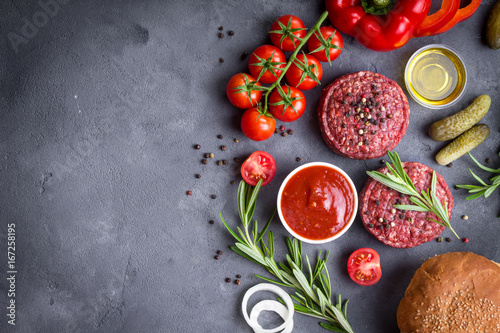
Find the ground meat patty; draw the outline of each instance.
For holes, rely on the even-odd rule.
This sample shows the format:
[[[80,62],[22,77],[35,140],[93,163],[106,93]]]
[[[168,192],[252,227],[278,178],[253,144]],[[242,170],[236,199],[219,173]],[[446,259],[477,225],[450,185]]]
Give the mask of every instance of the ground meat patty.
[[[429,241],[437,237],[444,230],[442,226],[428,219],[437,219],[435,215],[427,212],[403,211],[394,208],[393,205],[402,204],[411,204],[409,197],[389,188],[369,177],[360,195],[360,212],[363,223],[366,229],[384,244],[398,248],[410,248]],[[433,169],[416,162],[406,162],[402,165],[418,191],[430,188]],[[436,172],[437,180],[436,189],[437,195],[443,204],[446,198],[450,219],[452,214],[453,202],[453,197],[443,177]],[[377,170],[383,173],[387,173],[387,167]]]
[[[368,159],[377,158],[384,155],[398,144],[406,132],[410,113],[408,101],[400,86],[395,82],[382,75],[367,71],[363,71],[342,76],[337,79],[323,90],[318,109],[318,116],[323,137],[329,148],[339,155],[354,159]]]

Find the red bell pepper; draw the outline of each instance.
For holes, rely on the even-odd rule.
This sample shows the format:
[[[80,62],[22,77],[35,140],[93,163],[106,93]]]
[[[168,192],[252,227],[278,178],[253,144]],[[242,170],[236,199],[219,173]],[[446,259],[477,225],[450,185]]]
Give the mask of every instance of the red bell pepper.
[[[342,32],[355,37],[359,42],[368,48],[377,51],[390,51],[398,48],[402,46],[413,36],[414,32],[426,18],[430,8],[431,0],[326,0],[326,7],[329,13],[330,20],[336,29]]]
[[[453,19],[455,15],[458,11],[460,6],[460,0],[443,0],[441,8],[433,14],[426,17],[422,23],[416,30],[414,33],[414,37],[419,37],[428,36],[433,34],[445,26],[449,22]]]
[[[453,18],[453,19],[440,29],[432,33],[432,35],[435,35],[440,34],[447,31],[452,28],[458,23],[468,19],[469,18],[473,15],[478,8],[481,2],[481,0],[472,0],[470,4],[463,8],[460,8],[457,12]]]

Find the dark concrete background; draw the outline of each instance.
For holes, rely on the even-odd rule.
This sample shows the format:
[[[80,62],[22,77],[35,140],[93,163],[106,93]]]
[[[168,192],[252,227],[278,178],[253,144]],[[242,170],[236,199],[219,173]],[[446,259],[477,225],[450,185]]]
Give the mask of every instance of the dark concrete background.
[[[329,161],[348,171],[359,191],[367,177],[364,171],[379,168],[379,160],[355,161],[337,156],[326,147],[320,134],[315,111],[321,87],[306,93],[308,108],[303,118],[289,125],[295,133],[285,138],[277,135],[264,142],[253,142],[243,137],[238,124],[241,111],[232,107],[225,97],[225,84],[234,73],[248,70],[240,55],[270,41],[266,33],[275,19],[283,14],[296,14],[311,28],[324,9],[323,1],[153,1],[62,1],[56,8],[53,1],[0,0],[0,305],[0,332],[251,332],[239,309],[245,290],[262,281],[252,275],[267,272],[228,250],[233,240],[217,217],[220,210],[230,225],[237,226],[236,187],[230,181],[239,181],[239,164],[232,161],[234,157],[244,158],[255,150],[267,150],[277,160],[278,172],[274,181],[263,189],[256,214],[262,223],[273,208],[281,180],[298,165],[311,161]],[[340,240],[320,246],[304,245],[304,251],[314,258],[320,249],[331,251],[329,266],[333,293],[350,300],[347,316],[355,332],[397,332],[396,308],[416,268],[430,256],[451,251],[472,251],[500,262],[500,214],[498,190],[489,198],[466,202],[464,190],[452,190],[455,198],[453,227],[471,242],[464,244],[446,230],[441,236],[454,238],[451,243],[430,242],[410,250],[394,249],[379,242],[365,231],[359,219]],[[500,166],[499,52],[488,49],[481,38],[484,22],[494,1],[485,0],[472,18],[440,36],[413,39],[401,49],[387,53],[370,52],[346,34],[344,51],[331,67],[325,64],[323,86],[340,75],[361,70],[374,70],[393,79],[404,87],[403,74],[406,61],[417,48],[432,43],[444,43],[458,50],[467,64],[469,79],[465,96],[456,106],[440,111],[429,110],[410,100],[411,114],[409,130],[397,148],[403,160],[415,160],[434,167],[451,185],[474,182],[466,169],[474,165],[467,156],[453,163],[453,168],[438,166],[433,157],[444,144],[434,142],[425,134],[429,124],[470,104],[480,93],[492,96],[493,106],[482,122],[491,125],[490,138],[472,153],[481,161],[490,156],[496,168]],[[359,287],[349,279],[345,266],[349,253],[364,245],[376,249],[382,257],[383,279],[373,287]],[[16,224],[16,327],[7,324],[7,224]],[[295,314],[295,332],[323,332],[316,319]],[[271,228],[275,234],[278,259],[283,259],[286,232],[277,218]],[[200,164],[205,152],[215,152],[215,160],[228,159],[231,165]],[[236,34],[218,39],[218,26]],[[241,273],[241,286],[223,281]],[[218,261],[212,259],[218,249],[224,252]],[[202,150],[193,150],[193,144],[201,144]],[[224,153],[218,148],[224,144],[229,148]],[[465,222],[460,217],[466,213],[470,218]],[[485,179],[489,173],[477,172]]]

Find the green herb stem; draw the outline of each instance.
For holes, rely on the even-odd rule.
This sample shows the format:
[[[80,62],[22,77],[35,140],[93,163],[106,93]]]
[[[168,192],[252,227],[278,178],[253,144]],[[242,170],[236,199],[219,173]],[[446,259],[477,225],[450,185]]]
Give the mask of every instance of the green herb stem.
[[[294,301],[294,308],[297,312],[323,320],[320,324],[323,328],[333,331],[339,332],[354,333],[347,320],[346,301],[342,307],[342,300],[339,294],[338,303],[334,305],[331,299],[331,283],[326,263],[328,258],[328,254],[324,257],[319,253],[315,266],[312,266],[308,256],[303,257],[301,242],[296,239],[286,239],[289,253],[286,257],[286,261],[277,263],[274,259],[275,251],[273,236],[272,232],[267,230],[276,212],[276,208],[260,232],[256,219],[250,232],[250,226],[256,206],[257,195],[262,183],[261,179],[255,187],[248,185],[242,180],[239,185],[237,198],[239,215],[244,229],[237,227],[237,232],[231,229],[219,213],[222,221],[227,229],[237,241],[231,248],[234,252],[251,261],[262,266],[271,274],[277,278],[277,280],[270,279],[259,275],[255,275],[266,281],[294,289],[295,293],[290,295]],[[304,263],[309,273],[307,277],[303,270]],[[264,239],[265,235],[267,239],[267,245]]]

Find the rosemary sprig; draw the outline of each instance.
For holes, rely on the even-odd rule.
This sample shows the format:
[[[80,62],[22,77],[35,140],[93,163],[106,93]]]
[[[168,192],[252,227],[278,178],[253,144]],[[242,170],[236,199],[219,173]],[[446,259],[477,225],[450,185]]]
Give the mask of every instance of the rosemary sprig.
[[[368,175],[386,186],[399,192],[410,196],[410,201],[416,205],[394,205],[395,208],[403,210],[410,210],[422,212],[433,212],[439,220],[431,219],[430,220],[450,229],[457,238],[460,238],[451,226],[449,218],[449,214],[446,199],[443,205],[437,196],[436,191],[436,175],[434,170],[431,182],[431,188],[424,190],[419,193],[404,169],[398,154],[390,151],[387,154],[392,164],[385,163],[389,171],[385,174],[375,171],[367,171]]]
[[[457,185],[458,188],[468,189],[468,192],[473,194],[466,198],[466,200],[472,200],[484,196],[484,198],[488,198],[495,190],[500,184],[500,175],[495,176],[489,179],[492,184],[488,184],[484,181],[478,176],[469,168],[468,170],[471,174],[481,185]],[[494,169],[487,167],[478,162],[470,153],[468,153],[470,157],[479,168],[485,171],[493,173],[500,174],[500,168]]]
[[[295,293],[290,295],[295,302],[293,307],[297,312],[323,320],[320,324],[322,327],[331,331],[354,333],[346,318],[346,310],[348,301],[342,306],[341,294],[338,295],[338,302],[335,306],[331,300],[331,283],[326,263],[328,258],[328,254],[323,258],[320,251],[313,270],[308,256],[302,257],[302,243],[296,239],[286,238],[289,253],[286,257],[286,262],[275,263],[275,249],[272,231],[267,231],[276,212],[276,208],[260,233],[257,220],[254,220],[251,232],[249,230],[256,206],[257,196],[263,181],[261,179],[255,187],[248,185],[242,180],[239,185],[237,198],[239,215],[244,229],[237,227],[237,232],[233,231],[224,220],[221,213],[219,213],[222,221],[228,230],[237,241],[231,248],[234,252],[251,261],[262,266],[278,280],[275,280],[258,275],[256,276],[269,282],[294,289]],[[303,271],[304,262],[307,267],[308,277]],[[263,239],[267,232],[267,245]]]

